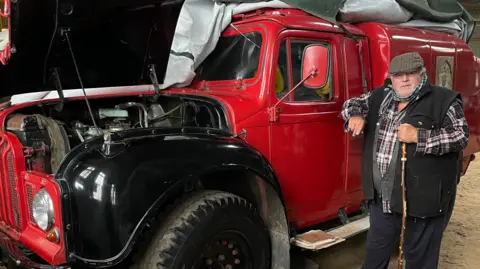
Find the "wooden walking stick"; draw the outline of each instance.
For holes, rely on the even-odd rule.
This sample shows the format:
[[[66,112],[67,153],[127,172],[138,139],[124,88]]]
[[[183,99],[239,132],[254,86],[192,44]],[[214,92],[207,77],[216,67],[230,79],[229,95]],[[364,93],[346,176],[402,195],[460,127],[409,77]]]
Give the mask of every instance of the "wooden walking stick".
[[[399,251],[398,262],[398,269],[403,269],[404,253],[403,254],[404,236],[406,226],[407,208],[406,192],[405,185],[405,168],[407,159],[406,154],[406,143],[402,143],[402,155],[401,159],[402,165],[401,182],[402,194],[402,203],[403,207],[402,218],[402,225],[400,237]]]

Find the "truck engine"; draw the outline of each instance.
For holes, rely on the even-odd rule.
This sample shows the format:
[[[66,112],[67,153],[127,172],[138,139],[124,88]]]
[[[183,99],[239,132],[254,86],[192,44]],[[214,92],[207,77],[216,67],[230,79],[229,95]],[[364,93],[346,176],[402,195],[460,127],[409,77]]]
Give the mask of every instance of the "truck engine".
[[[225,120],[222,116],[224,112],[215,111],[218,107],[213,107],[211,103],[197,100],[186,100],[168,97],[161,99],[164,103],[135,100],[135,98],[128,99],[122,96],[122,102],[113,103],[120,98],[111,99],[91,99],[92,106],[91,113],[84,107],[85,103],[81,100],[68,102],[59,112],[58,104],[52,104],[26,108],[10,115],[6,122],[6,130],[16,135],[22,145],[28,171],[29,170],[52,174],[56,172],[63,158],[75,147],[86,141],[109,134],[137,128],[173,127],[179,126],[214,127],[226,127]]]

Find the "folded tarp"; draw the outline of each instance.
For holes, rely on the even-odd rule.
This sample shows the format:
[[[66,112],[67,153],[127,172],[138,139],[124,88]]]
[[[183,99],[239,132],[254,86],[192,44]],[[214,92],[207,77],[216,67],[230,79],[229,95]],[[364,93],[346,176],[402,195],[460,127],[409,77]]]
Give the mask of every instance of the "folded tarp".
[[[340,7],[338,16],[337,17],[339,21],[349,23],[358,23],[371,21],[388,24],[395,24],[409,21],[414,14],[403,7],[395,0],[346,0],[344,4]]]
[[[468,42],[473,33],[474,23],[472,16],[455,0],[344,0],[337,17],[338,21],[350,23],[358,23],[372,21],[382,23],[421,28],[423,29],[450,33],[455,35]]]
[[[415,14],[415,19],[421,19],[429,21],[442,22],[450,22],[461,17],[464,11],[462,7],[457,0],[396,0],[398,3],[410,11]]]
[[[462,20],[455,19],[454,21],[441,23],[442,22],[435,22],[423,20],[411,20],[407,22],[398,24],[396,25],[400,26],[411,27],[416,28],[433,31],[449,33],[454,35],[460,38],[465,40],[468,36],[467,37],[466,23]]]
[[[455,20],[459,20],[461,24],[466,24],[465,30],[461,30],[459,35],[466,37],[465,40],[468,41],[473,33],[474,21],[472,17],[462,6],[457,0],[359,0],[281,0],[288,4],[333,23],[342,22],[356,23],[359,22],[371,21],[390,24],[403,23],[413,20],[422,20],[443,23],[450,23]],[[233,1],[231,0],[222,0],[225,1]]]

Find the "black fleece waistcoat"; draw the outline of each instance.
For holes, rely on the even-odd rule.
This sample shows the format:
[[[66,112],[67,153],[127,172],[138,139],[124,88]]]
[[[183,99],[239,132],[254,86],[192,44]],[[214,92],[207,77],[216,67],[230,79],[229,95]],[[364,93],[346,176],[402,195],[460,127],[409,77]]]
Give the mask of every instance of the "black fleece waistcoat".
[[[416,143],[407,144],[407,157],[405,174],[407,201],[407,215],[415,217],[429,217],[441,215],[446,211],[454,189],[456,186],[459,173],[459,163],[460,153],[454,152],[438,156],[429,154],[421,156],[414,156],[416,149]],[[419,93],[419,98],[415,103],[408,107],[402,123],[408,123],[418,128],[433,129],[441,128],[443,120],[449,107],[456,98],[461,98],[460,94],[454,91],[427,83]],[[385,95],[385,88],[381,87],[374,90],[369,100],[369,112],[366,118],[366,123],[364,131],[365,136],[362,163],[362,189],[366,200],[374,199],[375,194],[372,170],[374,143],[375,130],[376,124],[379,120],[379,109]],[[395,170],[395,176],[391,200],[391,211],[402,214],[401,175],[402,164],[401,160],[401,150],[399,150]]]

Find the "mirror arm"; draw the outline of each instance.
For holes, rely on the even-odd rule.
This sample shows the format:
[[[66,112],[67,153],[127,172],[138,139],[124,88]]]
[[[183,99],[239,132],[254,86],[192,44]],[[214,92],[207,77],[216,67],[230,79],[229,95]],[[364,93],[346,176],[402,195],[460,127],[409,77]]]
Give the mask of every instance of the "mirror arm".
[[[317,68],[314,66],[310,72],[310,74],[304,78],[296,85],[290,90],[280,99],[278,100],[276,104],[269,108],[268,109],[268,110],[270,121],[277,121],[278,119],[278,115],[279,109],[276,107],[285,99],[295,90],[299,87],[308,79],[315,76],[317,73]]]

